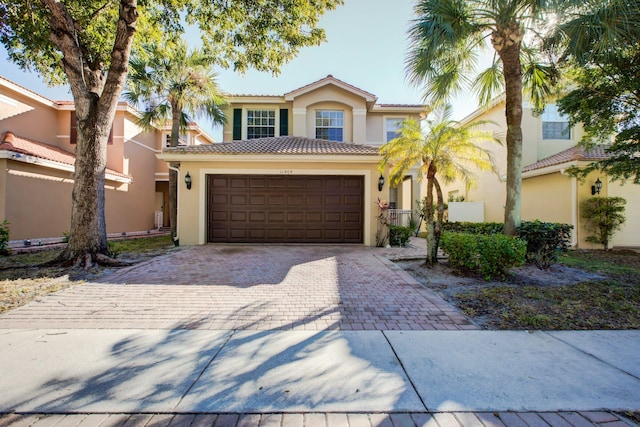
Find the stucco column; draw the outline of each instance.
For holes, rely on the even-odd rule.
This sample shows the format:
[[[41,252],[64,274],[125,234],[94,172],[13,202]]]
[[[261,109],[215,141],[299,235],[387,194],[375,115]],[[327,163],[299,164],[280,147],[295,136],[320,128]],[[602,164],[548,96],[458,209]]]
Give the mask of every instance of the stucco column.
[[[367,112],[366,109],[353,109],[353,142],[356,143],[362,144],[366,143],[366,116]]]
[[[315,137],[315,135],[311,136],[307,135],[307,129],[306,120],[307,108],[293,108],[293,124],[292,135],[298,137]]]

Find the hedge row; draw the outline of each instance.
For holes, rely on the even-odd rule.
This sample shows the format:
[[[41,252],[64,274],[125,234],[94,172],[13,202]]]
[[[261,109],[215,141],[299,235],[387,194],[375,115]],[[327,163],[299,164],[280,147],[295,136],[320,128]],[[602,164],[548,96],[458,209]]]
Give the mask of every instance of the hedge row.
[[[557,261],[559,253],[566,251],[570,245],[571,231],[573,226],[566,224],[542,222],[537,221],[523,221],[518,231],[520,238],[526,242],[526,261],[534,264],[541,268],[546,268]],[[488,235],[501,234],[503,230],[503,223],[497,223],[487,222],[481,223],[459,222],[448,222],[443,224],[443,231],[459,233],[467,233],[477,235]]]
[[[479,273],[487,280],[494,278],[503,279],[510,268],[524,264],[527,244],[519,238],[500,234],[479,234],[444,232],[440,240],[440,246],[449,258],[449,265],[455,270],[461,273]]]

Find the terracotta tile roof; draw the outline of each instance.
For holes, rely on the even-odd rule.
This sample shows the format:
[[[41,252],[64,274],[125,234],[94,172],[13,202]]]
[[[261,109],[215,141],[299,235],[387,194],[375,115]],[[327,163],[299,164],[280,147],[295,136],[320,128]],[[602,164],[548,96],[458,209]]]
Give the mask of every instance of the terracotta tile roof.
[[[293,155],[360,155],[377,156],[380,148],[367,145],[337,142],[307,138],[299,137],[285,136],[281,137],[262,138],[247,140],[203,145],[166,148],[166,152],[190,154],[270,154]]]
[[[0,140],[0,150],[4,150],[16,153],[30,156],[63,164],[73,166],[75,163],[75,155],[59,148],[51,145],[21,137],[17,136],[12,131],[6,131]],[[107,168],[106,172],[111,175],[126,178],[131,178],[131,177]]]
[[[578,145],[570,148],[526,166],[523,168],[523,172],[527,172],[574,161],[596,161],[605,159],[610,156],[605,152],[606,146],[597,146],[587,151],[582,147]]]

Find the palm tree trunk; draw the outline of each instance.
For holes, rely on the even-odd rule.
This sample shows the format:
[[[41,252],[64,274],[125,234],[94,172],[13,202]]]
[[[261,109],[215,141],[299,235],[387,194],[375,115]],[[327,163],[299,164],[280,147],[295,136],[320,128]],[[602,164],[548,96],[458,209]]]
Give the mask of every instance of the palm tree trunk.
[[[434,230],[435,240],[435,244],[436,262],[437,260],[437,252],[439,247],[439,243],[442,231],[442,225],[444,221],[444,202],[442,190],[438,180],[434,177],[434,185],[436,190],[437,200],[437,211],[436,222]]]
[[[437,243],[434,224],[433,197],[433,190],[436,171],[435,165],[431,162],[428,168],[427,177],[427,191],[425,213],[426,240],[427,250],[426,266],[433,266],[437,261]]]
[[[504,45],[498,52],[503,64],[503,74],[505,82],[506,102],[505,112],[507,127],[506,141],[507,149],[507,188],[504,227],[504,234],[513,236],[517,235],[521,220],[522,159],[522,66],[520,60],[520,42]]]

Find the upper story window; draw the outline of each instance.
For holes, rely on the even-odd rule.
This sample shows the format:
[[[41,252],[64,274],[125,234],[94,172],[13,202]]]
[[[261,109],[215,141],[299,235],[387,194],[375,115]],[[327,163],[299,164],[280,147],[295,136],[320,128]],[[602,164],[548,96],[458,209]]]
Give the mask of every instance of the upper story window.
[[[553,104],[546,107],[542,115],[542,136],[543,140],[567,140],[571,139],[569,120],[567,116],[559,113],[557,105]]]
[[[317,110],[315,116],[315,130],[316,138],[318,139],[342,142],[343,141],[344,111],[328,110]]]
[[[247,110],[247,139],[270,137],[275,137],[275,128],[276,114],[275,110]]]
[[[400,136],[400,129],[405,118],[387,118],[385,121],[385,142],[388,142]]]

